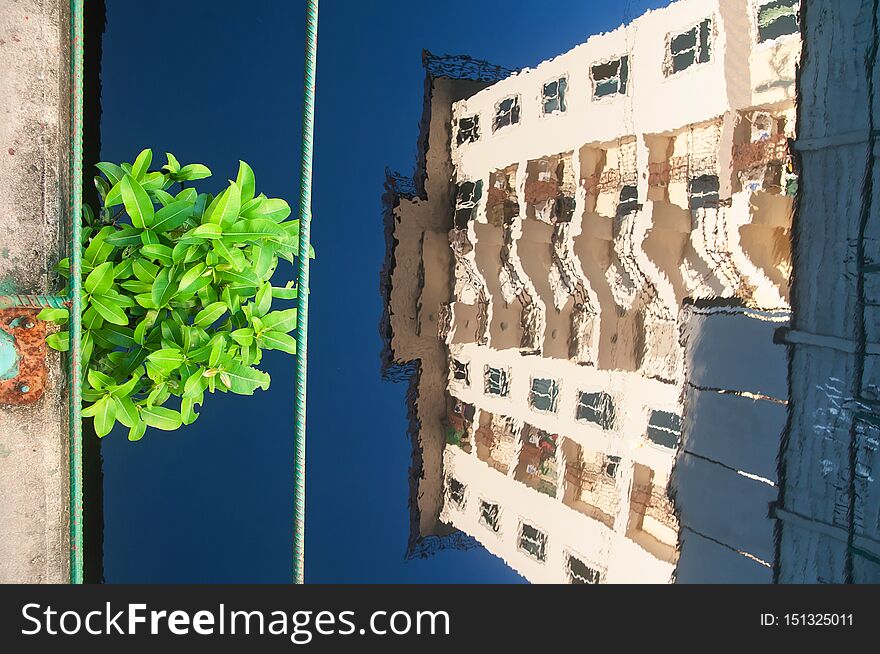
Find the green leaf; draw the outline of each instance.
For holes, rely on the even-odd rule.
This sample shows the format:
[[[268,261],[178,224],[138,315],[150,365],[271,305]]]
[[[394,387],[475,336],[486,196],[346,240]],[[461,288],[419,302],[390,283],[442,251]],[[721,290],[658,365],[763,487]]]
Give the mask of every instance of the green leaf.
[[[177,285],[171,281],[171,269],[165,267],[157,275],[152,285],[151,292],[151,299],[156,308],[164,308],[173,297],[177,290]]]
[[[139,414],[133,401],[128,396],[113,396],[116,406],[116,419],[126,427],[133,428],[139,421]]]
[[[283,221],[292,213],[289,204],[282,199],[276,199],[274,198],[265,200],[257,206],[253,207],[242,213],[242,217],[246,219],[267,219],[277,223]]]
[[[101,331],[105,339],[115,347],[131,348],[135,343],[133,337],[133,330],[126,327],[113,325],[105,325]]]
[[[148,355],[147,360],[158,369],[167,374],[177,369],[183,364],[184,357],[178,348],[163,348]]]
[[[185,201],[189,202],[192,206],[195,204],[198,198],[198,192],[193,188],[187,188],[180,191],[175,197],[176,200]]]
[[[151,292],[146,293],[142,293],[135,296],[135,300],[137,304],[146,309],[158,309],[158,308],[152,298]]]
[[[104,201],[111,187],[107,180],[97,175],[94,179],[94,183],[97,190],[102,201]]]
[[[164,174],[160,172],[152,172],[146,174],[139,182],[143,189],[149,193],[157,194],[156,192],[161,191],[166,184],[167,180]]]
[[[179,162],[174,155],[170,153],[166,153],[167,162],[163,169],[167,170],[170,173],[174,174],[180,171],[181,167]]]
[[[141,417],[147,425],[161,430],[170,431],[178,429],[182,424],[182,418],[179,412],[160,406],[149,407],[145,406],[140,408]]]
[[[208,269],[205,263],[199,262],[187,270],[181,277],[179,283],[179,293],[188,293],[191,287],[195,287],[197,283],[205,274]]]
[[[135,342],[140,345],[143,345],[146,339],[147,332],[153,327],[158,315],[158,311],[152,310],[147,312],[144,318],[139,323],[135,329],[133,335]]]
[[[129,279],[128,281],[122,282],[119,286],[132,293],[139,295],[143,293],[149,293],[153,286],[152,284],[135,279]]]
[[[136,372],[128,381],[123,384],[114,386],[116,387],[111,390],[111,395],[115,397],[127,397],[131,395],[141,383],[141,372]]]
[[[87,370],[87,381],[91,387],[97,390],[104,390],[109,387],[115,385],[115,382],[113,378],[97,370]]]
[[[120,325],[128,325],[128,320],[123,310],[114,302],[112,298],[105,295],[93,295],[91,301],[94,308],[104,319],[113,324]]]
[[[252,220],[242,220],[230,226],[226,231],[226,236],[234,242],[258,241],[264,239],[278,243],[286,243],[287,236],[284,230],[279,226],[270,220],[262,219],[254,219]]]
[[[208,362],[208,365],[213,368],[219,364],[226,348],[226,343],[224,338],[214,338]]]
[[[212,203],[212,196],[209,194],[202,193],[198,194],[193,209],[193,217],[199,222],[201,222],[207,207]]]
[[[136,306],[136,302],[130,296],[121,294],[113,288],[104,293],[102,296],[113,302],[118,306],[122,308],[128,308]]]
[[[192,203],[183,200],[172,202],[158,211],[155,215],[152,229],[158,233],[169,231],[181,226],[191,216],[192,210]]]
[[[238,364],[233,364],[227,366],[225,372],[229,375],[230,384],[229,389],[234,393],[242,395],[252,395],[257,388],[265,390],[269,388],[270,382],[270,376],[266,373],[251,367]]]
[[[240,201],[243,206],[252,200],[255,194],[255,178],[252,168],[245,162],[240,160],[240,164],[237,177],[236,182],[240,190]]]
[[[291,281],[284,287],[273,287],[273,298],[290,300],[298,298],[298,290],[294,284],[296,282]]]
[[[263,329],[268,330],[286,333],[291,331],[296,328],[297,314],[297,308],[287,310],[271,312],[262,318]]]
[[[46,337],[46,341],[47,345],[54,350],[64,352],[69,351],[69,332],[65,331],[53,333]]]
[[[181,238],[185,240],[193,239],[197,241],[202,240],[217,239],[222,237],[223,235],[221,227],[217,224],[205,223],[189,231]]]
[[[123,204],[122,191],[122,182],[120,181],[113,185],[106,195],[104,202],[104,207],[108,209],[118,205]]]
[[[111,262],[105,262],[94,269],[86,278],[83,286],[88,293],[100,295],[105,293],[112,287],[114,280],[114,264]]]
[[[171,194],[161,189],[157,189],[152,192],[153,197],[160,202],[163,207],[167,206],[172,203],[176,199]]]
[[[144,436],[145,432],[147,426],[145,422],[138,420],[135,424],[130,430],[128,436],[128,440],[132,442],[138,441]]]
[[[141,241],[143,245],[153,245],[160,244],[161,241],[158,235],[150,229],[144,229],[141,233]]]
[[[146,245],[141,248],[141,254],[148,259],[155,260],[161,264],[170,267],[172,264],[172,249],[166,245],[158,244],[151,245]]]
[[[51,322],[60,325],[66,324],[69,319],[69,310],[65,308],[51,308],[47,307],[40,311],[37,317],[40,320]]]
[[[125,171],[119,166],[115,164],[107,162],[101,162],[95,165],[107,178],[110,181],[111,185],[115,185],[119,183],[125,175]]]
[[[82,319],[83,328],[87,330],[96,330],[101,328],[104,323],[104,319],[94,306],[89,306],[89,308],[84,311]]]
[[[192,181],[207,178],[212,174],[209,168],[201,164],[189,164],[182,167],[178,173],[174,175],[174,178],[179,181]]]
[[[255,289],[262,285],[262,281],[253,271],[246,269],[239,271],[234,271],[232,270],[221,273],[221,279],[228,282],[235,284],[241,287],[253,288]]]
[[[142,230],[128,225],[123,225],[119,230],[114,233],[107,236],[105,240],[108,244],[119,247],[123,247],[141,244],[141,236]]]
[[[115,232],[115,227],[107,226],[94,235],[83,253],[84,262],[96,266],[106,261],[113,252],[114,246],[106,242],[106,239]]]
[[[136,227],[142,228],[151,227],[154,217],[154,209],[151,200],[146,192],[131,175],[126,175],[120,183],[123,202],[127,213],[131,216],[132,224]]]
[[[190,246],[190,244],[179,241],[177,241],[172,250],[172,259],[173,265],[178,265],[185,262]]]
[[[136,181],[142,181],[152,161],[152,151],[149,149],[144,149],[137,157],[132,167],[132,176]]]
[[[204,217],[204,222],[219,225],[224,228],[232,224],[237,218],[239,213],[241,202],[241,196],[239,186],[234,182],[230,182],[229,187],[220,194]]]
[[[130,279],[133,275],[133,259],[127,256],[114,265],[114,277],[116,281]]]
[[[247,262],[240,250],[231,243],[227,243],[225,239],[217,239],[212,242],[214,251],[222,258],[231,264],[236,271],[241,271],[246,267]]]
[[[194,400],[186,398],[181,401],[181,411],[182,421],[184,425],[189,425],[194,423],[198,417],[199,414],[194,411],[196,403]]]
[[[231,332],[231,336],[234,341],[239,344],[246,347],[251,345],[254,340],[254,333],[252,329],[248,328],[243,328]]]
[[[214,302],[199,312],[196,316],[193,324],[198,327],[207,328],[227,312],[227,305],[223,302]]]
[[[297,343],[295,338],[281,331],[270,331],[263,332],[260,338],[259,343],[264,349],[281,351],[295,355],[297,350]]]
[[[208,383],[203,375],[205,368],[199,368],[198,371],[187,379],[184,386],[184,398],[194,399],[202,397]]]
[[[277,265],[277,258],[275,255],[275,250],[273,245],[262,241],[260,244],[251,246],[251,256],[253,263],[253,271],[262,279],[268,279],[273,273]]]
[[[158,274],[159,270],[158,266],[144,259],[138,258],[133,261],[132,268],[137,279],[142,282],[152,285],[153,282]]]
[[[111,432],[116,420],[116,410],[117,406],[114,400],[110,396],[106,396],[100,400],[82,411],[82,415],[88,417],[93,417],[95,431],[99,438],[102,438]]]
[[[270,310],[273,296],[272,288],[270,282],[265,282],[260,288],[255,297],[254,306],[254,310],[257,316],[262,317],[266,315]]]

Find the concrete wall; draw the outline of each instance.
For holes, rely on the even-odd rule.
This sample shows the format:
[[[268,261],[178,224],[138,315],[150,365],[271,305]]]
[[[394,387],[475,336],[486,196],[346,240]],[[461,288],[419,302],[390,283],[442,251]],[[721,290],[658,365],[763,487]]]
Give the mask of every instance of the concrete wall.
[[[62,225],[67,225],[69,198],[69,72],[70,68],[69,3],[64,0],[0,0],[0,199],[0,283],[3,292],[52,293],[61,289],[51,269],[60,257]],[[60,357],[50,353],[47,392],[34,405],[0,408],[0,582],[63,583],[69,580],[69,492],[66,391]]]

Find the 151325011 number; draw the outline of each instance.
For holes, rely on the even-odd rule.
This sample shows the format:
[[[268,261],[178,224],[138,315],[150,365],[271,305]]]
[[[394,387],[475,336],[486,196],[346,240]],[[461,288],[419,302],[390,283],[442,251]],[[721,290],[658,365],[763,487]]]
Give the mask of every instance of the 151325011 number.
[[[853,614],[841,613],[792,613],[782,615],[782,622],[787,626],[853,626]]]

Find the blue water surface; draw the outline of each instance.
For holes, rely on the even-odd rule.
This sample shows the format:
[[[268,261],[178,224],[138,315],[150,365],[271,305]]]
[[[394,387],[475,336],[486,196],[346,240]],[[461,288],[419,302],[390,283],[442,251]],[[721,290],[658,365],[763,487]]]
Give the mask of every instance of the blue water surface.
[[[312,267],[307,466],[306,581],[322,583],[359,582],[522,582],[522,578],[485,550],[445,551],[425,560],[407,561],[410,443],[406,433],[405,386],[380,380],[379,273],[384,255],[381,197],[386,165],[406,173],[412,169],[423,101],[422,47],[438,54],[468,54],[511,68],[534,65],[667,1],[558,0],[552,4],[483,0],[353,2],[325,0],[321,4],[314,196],[313,241],[319,254]],[[184,162],[202,162],[215,171],[208,187],[213,191],[235,176],[240,158],[255,169],[258,191],[298,203],[304,3],[254,0],[245,3],[216,0],[139,2],[107,0],[107,24],[103,42],[101,159],[128,162],[144,147],[153,147],[158,164],[167,150]],[[116,432],[104,439],[104,571],[107,582],[289,582],[291,578],[292,510],[293,358],[268,352],[263,365],[273,378],[270,390],[252,397],[210,396],[197,423],[174,433],[151,431],[135,445]],[[293,278],[289,265],[278,274]]]

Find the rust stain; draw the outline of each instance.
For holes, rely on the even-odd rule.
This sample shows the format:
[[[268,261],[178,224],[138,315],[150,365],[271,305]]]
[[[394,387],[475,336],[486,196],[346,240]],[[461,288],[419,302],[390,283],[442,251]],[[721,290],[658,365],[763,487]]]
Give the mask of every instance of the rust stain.
[[[0,329],[13,337],[19,358],[19,375],[14,379],[0,382],[0,404],[9,404],[18,405],[34,403],[41,398],[45,390],[47,374],[46,357],[46,323],[37,319],[39,309],[13,308],[0,310]]]

